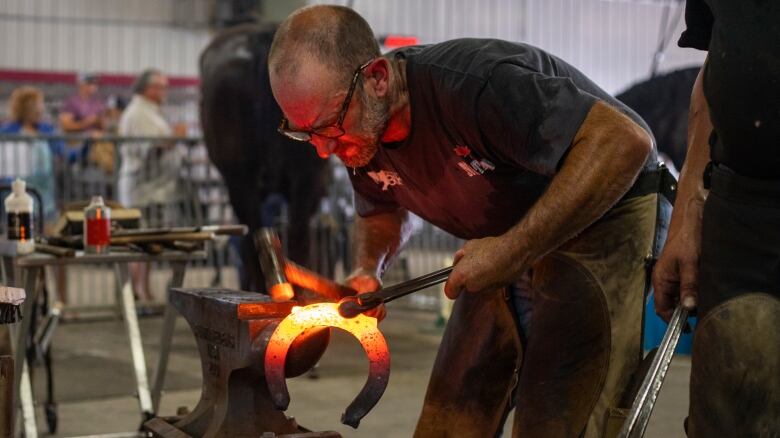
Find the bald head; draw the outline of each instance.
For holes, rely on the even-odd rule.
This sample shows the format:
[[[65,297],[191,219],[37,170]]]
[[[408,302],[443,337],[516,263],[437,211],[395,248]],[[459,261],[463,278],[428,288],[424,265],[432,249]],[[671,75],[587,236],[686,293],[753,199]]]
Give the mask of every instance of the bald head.
[[[359,14],[347,7],[331,5],[315,5],[297,10],[282,23],[276,33],[269,54],[269,68],[272,78],[283,78],[287,80],[294,80],[306,64],[312,62],[323,65],[332,75],[334,80],[344,83],[349,81],[355,69],[365,62],[380,55],[380,50],[370,26]]]

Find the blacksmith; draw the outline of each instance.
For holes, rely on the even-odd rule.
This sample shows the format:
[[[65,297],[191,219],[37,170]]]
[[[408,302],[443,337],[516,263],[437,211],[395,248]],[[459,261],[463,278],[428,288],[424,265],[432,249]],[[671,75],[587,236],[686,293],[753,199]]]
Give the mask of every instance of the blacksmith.
[[[381,275],[407,236],[409,211],[468,242],[455,255],[456,266],[445,288],[448,297],[457,299],[435,363],[416,436],[487,437],[501,431],[511,405],[516,405],[514,436],[548,437],[603,436],[611,425],[612,408],[618,407],[641,355],[640,333],[646,277],[645,258],[653,251],[658,197],[650,182],[657,166],[653,140],[644,122],[573,67],[535,47],[497,40],[463,39],[433,45],[402,48],[382,57],[369,24],[351,9],[334,6],[313,6],[296,11],[280,26],[268,57],[272,91],[284,114],[279,131],[288,137],[313,144],[321,158],[335,153],[349,169],[357,209],[355,268],[348,281],[363,291],[378,288]]]

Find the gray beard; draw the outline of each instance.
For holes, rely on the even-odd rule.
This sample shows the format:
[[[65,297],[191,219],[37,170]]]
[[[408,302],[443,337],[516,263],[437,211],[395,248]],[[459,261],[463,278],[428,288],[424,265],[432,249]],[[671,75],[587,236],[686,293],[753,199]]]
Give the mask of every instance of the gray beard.
[[[355,168],[366,166],[375,155],[379,148],[381,136],[387,128],[389,120],[389,100],[370,99],[365,93],[361,93],[360,97],[363,109],[362,120],[361,118],[360,129],[361,133],[355,141],[351,141],[349,144],[357,145],[358,149],[358,153],[351,157],[341,159],[346,166]]]

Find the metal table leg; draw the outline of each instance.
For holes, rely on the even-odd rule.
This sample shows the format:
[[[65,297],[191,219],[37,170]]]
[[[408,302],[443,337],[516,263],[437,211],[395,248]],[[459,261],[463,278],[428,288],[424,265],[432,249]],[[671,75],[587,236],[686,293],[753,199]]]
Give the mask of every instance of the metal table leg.
[[[115,263],[116,293],[117,300],[121,305],[129,340],[133,366],[136,378],[140,409],[141,409],[143,420],[151,418],[153,410],[146,365],[137,316],[135,302],[131,284],[129,280],[127,263]]]
[[[169,298],[170,290],[166,291],[166,302],[164,314],[163,326],[161,332],[158,362],[152,389],[153,413],[158,413],[168,362],[177,315],[176,311],[170,304]],[[172,263],[173,275],[171,284],[171,288],[177,288],[182,286],[185,274],[186,267],[186,263],[180,262]]]
[[[27,295],[22,307],[22,319],[19,323],[11,325],[14,356],[14,394],[19,397],[14,404],[16,410],[21,405],[23,424],[26,438],[38,437],[28,365],[26,361],[26,341],[30,331],[34,303],[38,295],[38,278],[41,272],[41,267],[23,269],[24,288]]]

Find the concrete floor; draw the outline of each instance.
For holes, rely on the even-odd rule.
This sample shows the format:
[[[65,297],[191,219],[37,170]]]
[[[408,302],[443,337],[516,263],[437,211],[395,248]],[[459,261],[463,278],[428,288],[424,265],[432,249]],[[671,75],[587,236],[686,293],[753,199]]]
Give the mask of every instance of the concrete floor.
[[[390,347],[392,359],[391,379],[385,394],[376,407],[363,420],[359,429],[354,430],[339,423],[340,414],[364,384],[368,364],[358,342],[337,330],[319,368],[319,379],[313,380],[303,376],[288,381],[292,401],[287,414],[297,417],[299,424],[315,430],[334,430],[346,437],[410,437],[417,419],[441,332],[435,328],[433,314],[392,308],[382,326]],[[59,404],[59,436],[92,435],[136,430],[140,422],[134,390],[134,380],[122,324],[119,320],[96,322],[72,322],[60,325],[55,335],[53,348],[55,371],[56,399]],[[200,395],[200,365],[195,343],[185,320],[178,319],[165,393],[162,402],[161,415],[173,415],[179,406],[194,407]],[[687,388],[690,363],[687,358],[677,358],[672,365],[646,436],[663,438],[684,437],[682,423],[687,407]],[[140,320],[150,372],[155,363],[161,317],[151,317]],[[43,401],[43,376],[40,369],[35,369],[37,401]],[[40,435],[45,435],[46,429],[40,402],[37,409]]]

